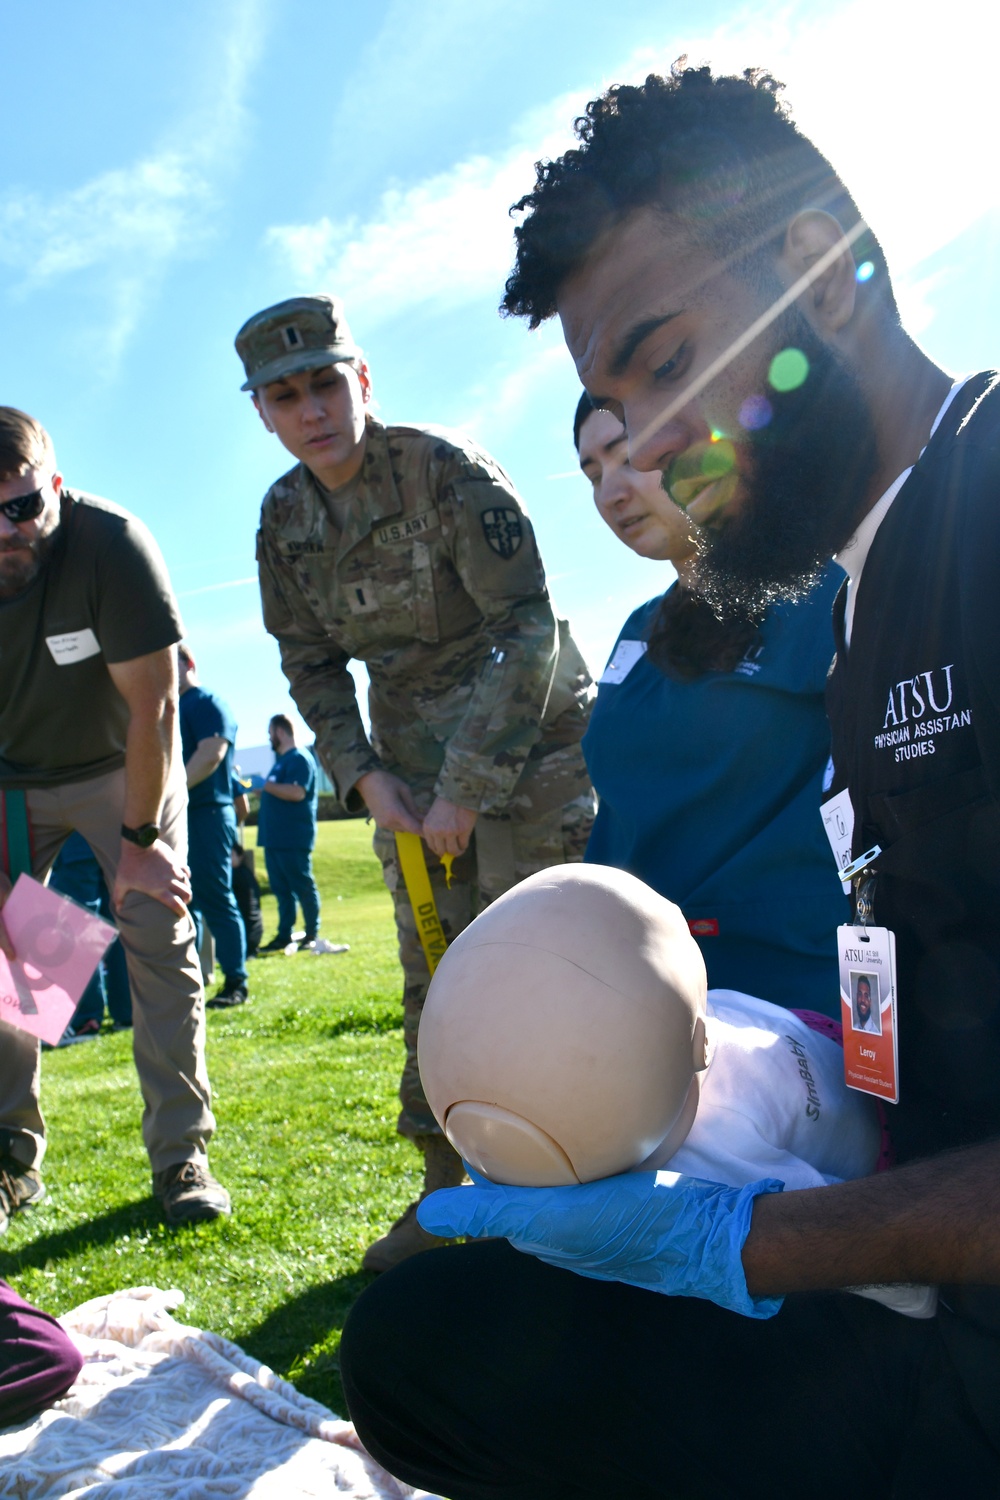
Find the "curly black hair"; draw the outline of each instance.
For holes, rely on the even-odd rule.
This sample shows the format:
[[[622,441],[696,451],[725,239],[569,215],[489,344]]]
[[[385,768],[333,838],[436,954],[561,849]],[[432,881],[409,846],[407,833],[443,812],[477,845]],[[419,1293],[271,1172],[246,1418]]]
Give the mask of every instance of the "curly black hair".
[[[740,274],[759,281],[764,265],[780,251],[787,222],[804,206],[824,208],[851,229],[862,216],[829,162],[796,127],[781,96],[783,86],[762,69],[747,69],[742,76],[714,76],[708,67],[691,68],[680,58],[667,78],[651,74],[641,86],[617,85],[589,104],[574,126],[581,145],[553,161],[536,162],[536,185],[510,211],[527,215],[515,228],[516,258],[500,311],[527,318],[532,329],[554,314],[558,289],[605,230],[638,208],[653,204],[681,219],[688,230]],[[857,260],[873,262],[876,287],[894,309],[883,252],[867,227],[854,246]]]

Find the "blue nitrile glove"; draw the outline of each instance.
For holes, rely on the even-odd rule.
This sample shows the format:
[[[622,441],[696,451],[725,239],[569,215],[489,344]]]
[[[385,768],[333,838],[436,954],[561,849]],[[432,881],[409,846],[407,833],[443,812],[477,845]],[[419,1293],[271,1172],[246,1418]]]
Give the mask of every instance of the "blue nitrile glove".
[[[784,1183],[768,1178],[737,1189],[666,1171],[626,1174],[570,1187],[528,1188],[496,1185],[479,1178],[473,1186],[435,1191],[418,1205],[417,1217],[424,1230],[444,1238],[488,1236],[507,1237],[516,1249],[533,1254],[548,1263],[594,1279],[619,1281],[666,1294],[699,1297],[751,1318],[771,1318],[780,1308],[783,1298],[753,1298],[747,1289],[740,1253],[749,1231],[753,1201],[760,1194],[781,1191]]]

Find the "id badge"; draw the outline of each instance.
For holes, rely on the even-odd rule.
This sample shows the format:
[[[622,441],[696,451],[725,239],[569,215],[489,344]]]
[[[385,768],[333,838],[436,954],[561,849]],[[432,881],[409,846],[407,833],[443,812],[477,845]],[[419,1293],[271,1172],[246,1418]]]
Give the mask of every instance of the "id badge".
[[[890,929],[868,925],[844,925],[837,929],[845,1081],[848,1087],[891,1103],[899,1102],[895,937]]]

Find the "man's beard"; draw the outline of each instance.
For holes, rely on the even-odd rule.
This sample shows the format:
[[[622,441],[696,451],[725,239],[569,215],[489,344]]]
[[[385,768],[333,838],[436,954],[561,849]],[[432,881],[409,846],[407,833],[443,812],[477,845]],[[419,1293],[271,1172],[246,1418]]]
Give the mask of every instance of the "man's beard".
[[[799,348],[810,363],[804,383],[795,391],[766,393],[774,415],[765,427],[748,433],[739,446],[744,459],[743,496],[737,512],[700,533],[696,588],[719,618],[760,620],[772,604],[801,599],[813,588],[830,558],[851,538],[864,514],[868,488],[878,462],[874,424],[860,386],[851,372],[813,333],[805,318],[793,308],[780,320],[778,348]]]
[[[26,590],[43,568],[54,539],[54,532],[30,542],[14,546],[0,546],[0,601],[15,598]]]

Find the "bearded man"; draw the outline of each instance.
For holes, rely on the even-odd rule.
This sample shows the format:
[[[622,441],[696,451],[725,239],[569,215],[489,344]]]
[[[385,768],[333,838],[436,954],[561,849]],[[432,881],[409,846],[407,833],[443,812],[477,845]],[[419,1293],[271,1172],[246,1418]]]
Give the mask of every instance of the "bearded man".
[[[568,1189],[504,1188],[485,1183],[429,1197],[418,1216],[433,1233],[493,1238],[418,1259],[364,1294],[347,1324],[340,1358],[351,1413],[368,1448],[405,1480],[455,1497],[711,1496],[996,1494],[1000,1488],[1000,1206],[995,1188],[1000,1161],[1000,923],[1000,653],[995,582],[1000,551],[1000,392],[991,373],[955,382],[901,328],[881,247],[828,162],[794,127],[769,76],[719,77],[678,65],[670,78],[609,90],[579,121],[580,147],[538,167],[535,189],[518,204],[517,261],[503,305],[535,326],[556,313],[589,396],[624,422],[633,466],[662,472],[667,489],[708,532],[697,579],[718,614],[753,618],[775,600],[799,597],[834,553],[850,575],[834,610],[838,655],[829,694],[837,788],[853,804],[857,918],[896,933],[900,1103],[887,1111],[900,1166],[860,1181],[792,1193],[770,1178],[726,1187],[665,1174],[636,1174]],[[906,1319],[844,1290],[893,1280],[941,1285],[937,1316]],[[859,1380],[874,1396],[872,1421],[855,1420]]]

